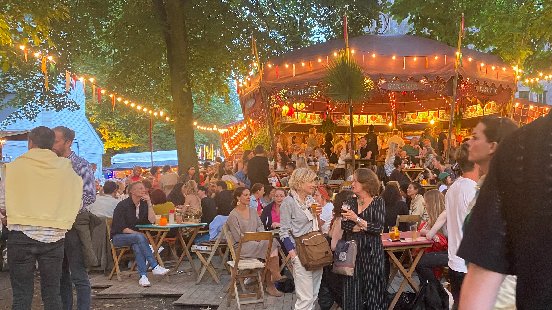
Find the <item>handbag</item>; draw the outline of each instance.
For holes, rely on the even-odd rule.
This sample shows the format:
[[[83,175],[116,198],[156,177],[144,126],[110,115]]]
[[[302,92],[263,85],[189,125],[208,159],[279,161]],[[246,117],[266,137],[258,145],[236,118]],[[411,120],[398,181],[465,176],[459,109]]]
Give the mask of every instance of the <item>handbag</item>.
[[[296,238],[296,252],[303,267],[309,271],[318,270],[333,263],[333,257],[332,252],[325,236],[319,231],[313,231]]]
[[[310,271],[318,270],[333,263],[333,255],[329,244],[325,236],[319,230],[316,218],[313,218],[313,231],[298,237],[295,237],[295,241],[296,251],[302,266],[307,270]],[[302,210],[307,216],[307,218],[312,218],[309,210],[303,209]]]
[[[339,240],[337,243],[334,254],[333,265],[332,271],[337,274],[348,276],[353,276],[354,272],[357,253],[357,243],[353,240],[349,241]]]

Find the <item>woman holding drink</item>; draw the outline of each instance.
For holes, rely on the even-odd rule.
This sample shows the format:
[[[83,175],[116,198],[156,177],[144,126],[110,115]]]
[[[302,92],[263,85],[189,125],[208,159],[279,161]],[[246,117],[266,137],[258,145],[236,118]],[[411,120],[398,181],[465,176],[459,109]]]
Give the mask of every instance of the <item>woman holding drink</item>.
[[[347,241],[354,240],[357,244],[357,254],[354,273],[353,277],[345,277],[344,283],[343,310],[358,309],[384,309],[384,298],[386,290],[386,276],[384,264],[385,258],[381,236],[385,222],[385,204],[383,199],[378,196],[380,185],[378,178],[372,170],[365,168],[360,168],[353,173],[352,191],[356,196],[343,205],[342,218],[343,240]]]
[[[321,207],[317,204],[312,196],[317,186],[317,176],[315,172],[308,168],[298,168],[292,174],[289,180],[290,191],[290,195],[283,200],[280,210],[280,237],[291,259],[293,266],[293,274],[297,299],[294,308],[296,310],[310,310],[314,309],[322,277],[322,268],[311,271],[306,270],[297,256],[295,249],[295,238],[302,236],[318,229],[323,224],[320,219]]]

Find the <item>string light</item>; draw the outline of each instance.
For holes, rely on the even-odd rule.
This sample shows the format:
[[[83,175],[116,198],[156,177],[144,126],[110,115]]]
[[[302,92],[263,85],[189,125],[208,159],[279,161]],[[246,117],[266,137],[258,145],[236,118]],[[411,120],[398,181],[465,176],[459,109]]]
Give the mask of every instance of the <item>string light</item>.
[[[85,80],[89,81],[93,91],[95,87],[98,87],[98,94],[106,94],[108,91],[104,88],[96,84],[97,80],[93,77],[88,75],[86,77],[82,75],[77,78],[74,77],[75,75],[68,71],[67,72],[67,76],[68,80],[72,75],[74,80],[75,79],[79,81],[84,84]],[[17,47],[23,51],[25,56],[25,60],[27,60],[27,54],[30,52],[35,57],[39,59],[45,59],[50,62],[55,63],[54,56],[45,54],[40,51],[33,51],[24,45],[22,44]],[[116,98],[116,101],[120,102],[124,101],[126,106],[130,101],[120,96],[116,97],[114,93],[110,93],[109,96],[111,99]],[[161,111],[155,111],[144,107],[142,111],[151,112],[150,114],[154,115],[154,111],[157,115],[161,115],[165,114]],[[129,105],[132,107],[136,106],[133,102]],[[96,96],[95,92],[91,96]],[[69,85],[69,79],[66,83]]]

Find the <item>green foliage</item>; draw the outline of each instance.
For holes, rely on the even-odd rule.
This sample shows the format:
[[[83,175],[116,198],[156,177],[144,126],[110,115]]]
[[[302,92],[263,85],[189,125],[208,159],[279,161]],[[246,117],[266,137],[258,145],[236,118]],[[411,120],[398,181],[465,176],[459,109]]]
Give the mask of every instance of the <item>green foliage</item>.
[[[343,15],[347,12],[349,23],[349,33],[350,37],[364,34],[381,26],[379,17],[384,5],[378,1],[321,0],[314,1],[304,0],[289,0],[285,1],[263,0],[233,0],[231,7],[236,17],[242,19],[247,28],[246,35],[253,34],[257,40],[261,56],[266,59],[284,52],[307,46],[330,39],[343,38]]]
[[[253,149],[258,145],[263,145],[265,149],[265,150],[269,150],[271,148],[270,141],[269,129],[268,128],[269,125],[265,125],[254,132],[252,134],[252,138],[246,141],[243,146],[244,149],[248,149],[252,150]]]
[[[322,121],[320,129],[320,132],[325,133],[335,133],[335,132],[337,128],[337,124],[329,117],[328,117]]]
[[[3,69],[7,69],[19,57],[18,53],[20,44],[37,46],[45,43],[51,47],[54,43],[50,38],[54,22],[68,19],[68,9],[64,1],[52,0],[26,0],[24,1],[2,1],[2,11],[0,15],[0,59]]]
[[[369,94],[370,89],[365,83],[365,77],[362,69],[351,57],[350,59],[344,54],[342,54],[328,65],[326,76],[326,83],[328,84],[327,93],[329,97],[338,102],[343,103],[347,103],[350,101],[357,102],[366,98]]]
[[[7,107],[15,107],[19,109],[11,114],[4,123],[6,125],[18,119],[23,119],[34,120],[41,110],[53,110],[58,111],[65,109],[75,110],[79,108],[74,100],[68,98],[64,88],[55,87],[64,81],[63,77],[52,67],[49,68],[49,79],[50,91],[44,89],[44,76],[39,70],[39,62],[31,57],[27,63],[21,57],[14,60],[10,69],[0,75],[0,94],[10,94],[3,98],[0,109]]]
[[[187,50],[181,59],[185,64],[185,71],[194,103],[194,119],[203,124],[223,125],[236,119],[237,114],[235,92],[229,86],[228,79],[247,74],[254,58],[251,52],[251,35],[256,38],[261,61],[291,50],[329,39],[343,37],[342,17],[346,11],[349,17],[349,32],[351,36],[362,34],[377,26],[381,5],[374,1],[352,3],[344,0],[292,1],[242,0],[220,1],[182,0],[185,16]],[[169,54],[163,31],[164,23],[157,13],[157,4],[165,5],[173,0],[81,0],[77,1],[59,0],[25,1],[9,0],[8,14],[13,11],[12,19],[20,23],[28,21],[41,26],[29,30],[27,36],[33,44],[60,56],[57,66],[62,70],[68,67],[72,72],[93,74],[100,85],[133,101],[152,108],[161,108],[173,117],[178,117],[175,112],[182,103],[173,101],[174,90],[184,85],[170,79]],[[106,139],[110,155],[115,148],[140,151],[148,149],[149,119],[129,109],[117,105],[114,112],[106,99],[100,104],[92,103],[88,92],[87,113],[95,128],[109,134]],[[11,81],[20,80],[26,73],[35,83],[16,83],[12,90],[19,96],[8,104],[19,107],[27,105],[29,94],[41,93],[39,67],[35,65],[27,71],[9,72]],[[155,122],[153,130],[154,149],[175,148],[175,123]],[[195,136],[202,143],[217,143],[218,136],[199,132]],[[64,101],[61,93],[55,108],[72,106]],[[0,22],[0,36],[6,33],[1,23],[6,18],[2,14]],[[9,26],[11,38],[17,37],[16,28]]]
[[[237,116],[241,113],[241,109],[237,103],[236,92],[231,92],[231,98],[228,103],[222,98],[218,97],[216,98],[212,98],[210,102],[204,103],[199,103],[194,106],[194,114],[199,124],[214,125],[222,127],[237,120]],[[198,130],[195,132],[196,144],[200,145],[205,144],[209,145],[213,144],[217,147],[221,147],[220,135],[218,133],[208,132]]]
[[[548,47],[552,41],[552,32],[548,29],[552,28],[552,2],[537,0],[522,1],[516,0],[495,0],[482,2],[475,0],[454,0],[450,1],[428,0],[419,2],[408,0],[395,0],[390,7],[390,13],[397,19],[407,18],[412,25],[411,34],[423,36],[441,41],[453,46],[457,46],[457,41],[461,15],[465,13],[466,36],[463,42],[463,46],[473,45],[476,49],[497,54],[510,64],[519,66],[527,71],[551,68],[550,60],[551,54]]]

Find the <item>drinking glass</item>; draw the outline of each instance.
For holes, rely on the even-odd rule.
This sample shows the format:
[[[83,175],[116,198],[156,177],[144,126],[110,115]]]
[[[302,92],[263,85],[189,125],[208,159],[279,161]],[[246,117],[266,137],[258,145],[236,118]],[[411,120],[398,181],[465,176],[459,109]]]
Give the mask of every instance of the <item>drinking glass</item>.
[[[319,204],[317,203],[312,203],[311,206],[311,211],[314,216],[317,216],[318,212]]]
[[[393,226],[391,231],[390,232],[390,238],[393,240],[391,241],[396,241],[400,240],[400,232],[398,226]]]
[[[181,213],[179,212],[178,211],[175,215],[175,219],[176,223],[181,224],[183,222],[183,218]]]
[[[410,225],[410,228],[412,241],[416,241],[418,236],[418,228],[416,224],[412,224],[414,225]]]

